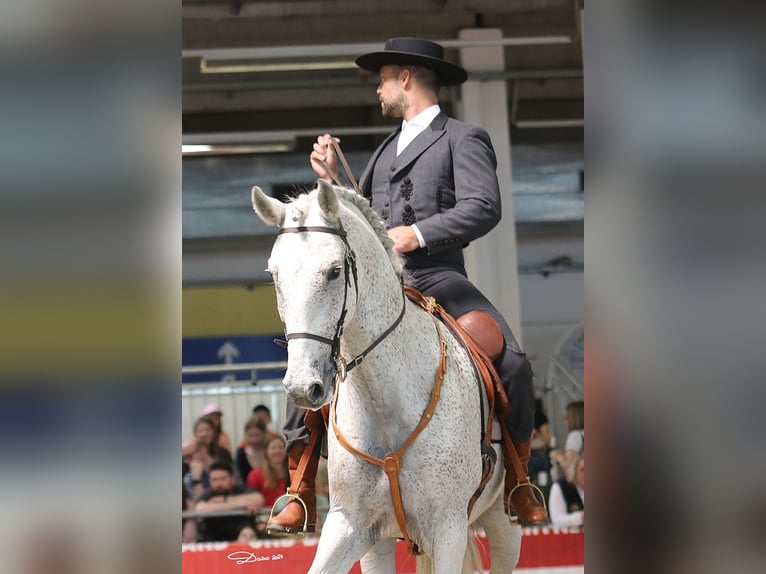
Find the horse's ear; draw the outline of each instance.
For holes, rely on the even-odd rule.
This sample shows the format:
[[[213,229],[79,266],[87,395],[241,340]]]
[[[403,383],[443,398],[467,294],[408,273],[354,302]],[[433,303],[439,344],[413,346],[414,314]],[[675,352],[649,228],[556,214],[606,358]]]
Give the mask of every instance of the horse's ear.
[[[323,179],[318,179],[318,203],[322,214],[322,218],[329,223],[337,221],[339,214],[339,202],[336,191],[330,183]]]
[[[284,220],[286,208],[284,204],[276,199],[267,196],[258,186],[253,186],[251,193],[251,199],[254,211],[265,223],[279,227]]]

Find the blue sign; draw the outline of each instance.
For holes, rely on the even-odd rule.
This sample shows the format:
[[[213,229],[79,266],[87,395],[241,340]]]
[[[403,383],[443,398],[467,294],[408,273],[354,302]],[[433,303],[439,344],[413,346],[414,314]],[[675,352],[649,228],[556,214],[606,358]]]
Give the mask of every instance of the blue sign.
[[[182,363],[184,367],[199,365],[218,365],[222,366],[249,363],[287,361],[287,349],[274,343],[275,338],[283,339],[285,334],[267,335],[223,337],[185,338],[182,342]],[[195,374],[183,374],[182,383],[252,381],[252,374],[250,370],[230,371],[221,371]],[[258,380],[273,379],[281,380],[284,374],[284,369],[260,369],[255,372]]]

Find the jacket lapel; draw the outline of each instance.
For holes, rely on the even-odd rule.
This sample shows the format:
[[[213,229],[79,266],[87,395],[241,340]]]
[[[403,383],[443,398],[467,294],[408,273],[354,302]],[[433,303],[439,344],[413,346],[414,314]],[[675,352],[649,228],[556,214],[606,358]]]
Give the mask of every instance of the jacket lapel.
[[[414,139],[394,162],[395,170],[392,175],[394,178],[403,169],[414,161],[432,145],[446,133],[445,126],[447,120],[447,116],[444,112],[440,112],[434,119],[429,126]]]

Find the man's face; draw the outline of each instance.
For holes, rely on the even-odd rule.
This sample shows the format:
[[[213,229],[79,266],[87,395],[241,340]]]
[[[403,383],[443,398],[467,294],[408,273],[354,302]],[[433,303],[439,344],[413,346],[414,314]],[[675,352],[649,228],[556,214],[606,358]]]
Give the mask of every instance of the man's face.
[[[376,91],[380,101],[382,114],[385,117],[399,118],[403,116],[409,105],[400,80],[400,68],[392,65],[385,65],[380,70],[380,83]]]
[[[233,486],[234,480],[232,475],[224,470],[217,469],[210,471],[209,478],[210,490],[218,492],[229,492]]]

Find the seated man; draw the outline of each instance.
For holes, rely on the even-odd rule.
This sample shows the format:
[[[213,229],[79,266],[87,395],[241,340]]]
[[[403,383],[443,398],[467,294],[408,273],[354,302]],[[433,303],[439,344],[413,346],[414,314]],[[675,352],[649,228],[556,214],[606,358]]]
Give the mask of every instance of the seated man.
[[[240,531],[245,524],[254,526],[252,517],[264,506],[263,496],[257,492],[245,492],[243,488],[238,485],[231,464],[216,462],[211,465],[209,472],[210,489],[204,493],[201,499],[195,506],[195,511],[208,512],[243,509],[248,515],[222,516],[218,517],[214,516],[198,519],[201,532],[200,541],[228,541],[237,540]]]

